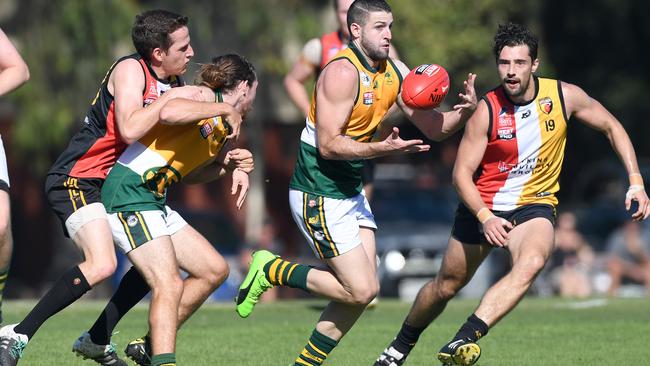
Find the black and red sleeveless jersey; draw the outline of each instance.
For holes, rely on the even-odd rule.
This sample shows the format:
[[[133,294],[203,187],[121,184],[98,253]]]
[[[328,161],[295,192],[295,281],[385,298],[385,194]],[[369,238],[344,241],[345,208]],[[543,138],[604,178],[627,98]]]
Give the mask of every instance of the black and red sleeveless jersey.
[[[63,174],[79,178],[96,178],[105,179],[108,172],[127,145],[121,138],[115,122],[115,111],[114,96],[108,91],[108,81],[112,72],[117,64],[128,59],[136,59],[142,67],[145,77],[145,87],[143,91],[143,106],[145,107],[157,100],[163,93],[173,87],[184,85],[181,77],[172,77],[168,80],[160,80],[148,64],[136,53],[119,59],[109,69],[102,82],[99,90],[91,104],[84,120],[84,124],[80,131],[73,136],[68,146],[55,162],[48,174]]]

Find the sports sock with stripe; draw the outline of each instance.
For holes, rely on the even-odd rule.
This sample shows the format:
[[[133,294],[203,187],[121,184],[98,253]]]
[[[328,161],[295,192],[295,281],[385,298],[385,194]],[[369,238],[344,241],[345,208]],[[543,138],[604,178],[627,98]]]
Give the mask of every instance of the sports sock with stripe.
[[[317,366],[322,364],[330,353],[338,343],[338,341],[324,335],[315,329],[312,333],[307,344],[303,349],[301,353],[295,361],[294,366]]]
[[[275,260],[271,261],[264,266],[264,271],[269,282],[274,285],[282,285],[303,290],[309,292],[307,288],[307,275],[311,268],[309,266],[296,263],[292,263],[277,257]]]
[[[176,364],[175,353],[164,353],[166,354],[162,354],[154,355],[151,360],[151,366],[176,366]]]

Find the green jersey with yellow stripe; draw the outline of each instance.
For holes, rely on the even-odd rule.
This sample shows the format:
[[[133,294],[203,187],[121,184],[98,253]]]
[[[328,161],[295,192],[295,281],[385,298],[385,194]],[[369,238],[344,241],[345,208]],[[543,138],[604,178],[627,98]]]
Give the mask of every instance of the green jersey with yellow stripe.
[[[351,43],[348,48],[339,52],[330,62],[345,59],[354,65],[359,74],[357,95],[345,132],[346,136],[359,142],[370,142],[381,121],[395,101],[400,91],[402,79],[400,72],[390,59],[379,62],[377,67],[370,66],[355,45]],[[320,154],[317,146],[316,127],[319,122],[316,117],[316,89],[314,89],[311,102],[310,112],[306,120],[306,125],[301,134],[300,147],[294,172],[290,184],[290,188],[327,197],[342,199],[352,197],[360,193],[362,188],[361,171],[363,160],[326,160]]]
[[[194,170],[212,162],[219,154],[225,143],[230,128],[219,116],[184,125],[167,125],[157,124],[143,137],[130,145],[121,155],[104,182],[101,195],[106,210],[111,213],[129,211],[164,210],[167,188]]]

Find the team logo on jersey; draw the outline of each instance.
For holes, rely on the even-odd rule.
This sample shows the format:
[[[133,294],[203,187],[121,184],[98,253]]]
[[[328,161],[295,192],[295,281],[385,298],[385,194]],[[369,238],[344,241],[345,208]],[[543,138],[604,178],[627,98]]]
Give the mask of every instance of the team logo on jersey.
[[[364,92],[363,95],[363,104],[368,105],[373,105],[374,93],[371,91],[368,92]]]
[[[550,97],[546,97],[539,100],[539,104],[541,109],[544,113],[548,114],[552,111],[553,107],[553,102],[551,98]]]
[[[308,219],[308,223],[311,225],[317,224],[319,220],[319,217],[317,216],[313,216],[315,217],[309,217]]]
[[[368,87],[371,85],[371,80],[370,76],[363,72],[360,72],[360,80],[362,85]]]
[[[387,71],[384,75],[385,75],[385,81],[387,85],[391,85],[393,84],[393,80],[392,75],[391,73]]]
[[[138,217],[137,219],[136,215],[130,215],[127,219],[126,221],[128,226],[131,227],[135,227],[138,223]]]
[[[514,168],[514,164],[510,164],[503,161],[500,161],[498,165],[498,169],[500,173],[508,172],[513,166]]]

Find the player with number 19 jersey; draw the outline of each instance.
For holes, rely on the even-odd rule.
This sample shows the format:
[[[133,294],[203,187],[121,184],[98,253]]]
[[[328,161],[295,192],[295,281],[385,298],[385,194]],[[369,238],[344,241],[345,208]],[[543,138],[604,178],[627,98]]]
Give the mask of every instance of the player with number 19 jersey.
[[[562,94],[560,81],[535,77],[536,94],[532,100],[525,104],[517,104],[510,101],[501,86],[487,93],[483,98],[487,104],[490,118],[486,151],[477,171],[474,181],[486,206],[493,211],[510,211],[527,204],[547,204],[555,207],[558,201],[555,195],[559,188],[559,176],[563,162],[567,133],[567,118]]]

